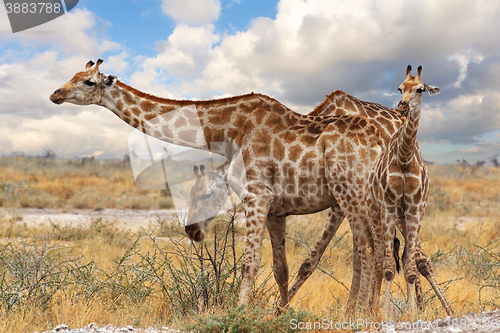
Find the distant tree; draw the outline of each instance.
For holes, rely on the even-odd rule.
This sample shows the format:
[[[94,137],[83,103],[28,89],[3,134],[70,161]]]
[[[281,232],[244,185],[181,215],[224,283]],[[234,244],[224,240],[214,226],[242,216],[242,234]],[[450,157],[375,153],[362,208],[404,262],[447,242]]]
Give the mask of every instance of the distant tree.
[[[44,152],[44,153],[41,157],[45,159],[53,159],[57,158],[57,156],[54,151],[53,151],[49,149]]]
[[[499,155],[497,154],[495,155],[494,156],[490,158],[490,160],[494,167],[500,167],[500,161],[498,159]]]

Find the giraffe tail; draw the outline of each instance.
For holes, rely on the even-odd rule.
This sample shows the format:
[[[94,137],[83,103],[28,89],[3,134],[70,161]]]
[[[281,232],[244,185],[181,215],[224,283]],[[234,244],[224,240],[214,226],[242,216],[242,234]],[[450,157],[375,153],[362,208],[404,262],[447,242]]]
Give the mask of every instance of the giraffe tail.
[[[394,244],[393,248],[394,253],[394,257],[396,264],[396,269],[397,273],[399,273],[401,268],[400,263],[400,257],[399,253],[400,245],[400,240],[396,237],[394,237]]]

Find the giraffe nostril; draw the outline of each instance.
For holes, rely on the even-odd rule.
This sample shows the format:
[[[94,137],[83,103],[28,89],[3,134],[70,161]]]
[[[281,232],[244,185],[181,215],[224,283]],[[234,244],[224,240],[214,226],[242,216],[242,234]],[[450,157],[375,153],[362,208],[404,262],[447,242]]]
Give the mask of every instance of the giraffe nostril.
[[[53,94],[59,94],[63,91],[61,89],[57,89],[56,92],[55,90]]]

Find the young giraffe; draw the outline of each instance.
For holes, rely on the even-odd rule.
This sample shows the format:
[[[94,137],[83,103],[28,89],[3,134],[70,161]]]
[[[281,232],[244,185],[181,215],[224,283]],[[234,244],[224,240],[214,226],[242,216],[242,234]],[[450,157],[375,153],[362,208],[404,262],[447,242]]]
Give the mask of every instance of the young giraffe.
[[[407,120],[394,135],[389,143],[388,148],[376,163],[370,176],[370,195],[367,202],[375,217],[370,221],[374,223],[373,227],[375,244],[375,254],[377,262],[376,275],[376,284],[384,275],[386,283],[385,287],[384,310],[386,318],[390,317],[390,293],[391,285],[396,269],[393,242],[395,235],[396,223],[401,219],[402,232],[405,239],[405,248],[403,256],[404,270],[407,287],[410,314],[413,318],[415,308],[413,286],[418,276],[416,257],[418,245],[418,235],[427,203],[427,197],[429,186],[428,170],[421,156],[417,143],[417,136],[423,93],[428,92],[431,96],[442,92],[439,88],[424,84],[420,76],[423,67],[418,66],[418,73],[414,78],[411,74],[411,66],[409,65],[406,72],[406,78],[398,89],[403,95],[398,105],[399,111],[407,115]]]
[[[79,105],[96,104],[107,108],[128,124],[161,140],[190,147],[206,149],[223,155],[227,152],[218,148],[222,141],[237,145],[245,165],[247,192],[244,199],[247,233],[245,251],[242,267],[242,286],[240,292],[239,304],[247,304],[256,273],[265,226],[269,231],[273,253],[273,268],[281,296],[281,308],[288,305],[288,268],[286,260],[286,227],[285,220],[287,215],[308,214],[331,208],[336,212],[344,211],[350,223],[361,264],[360,305],[368,299],[373,265],[371,233],[366,222],[368,213],[361,196],[366,190],[370,167],[382,152],[378,130],[369,120],[362,116],[318,117],[298,114],[268,96],[257,94],[251,94],[211,101],[183,101],[159,98],[139,91],[122,83],[114,76],[101,74],[98,67],[104,61],[98,60],[95,68],[92,61],[88,62],[84,71],[75,74],[73,78],[50,96],[50,100],[57,104],[67,102]],[[186,227],[190,239],[201,240],[205,234],[199,231],[202,222]],[[230,165],[228,173],[233,173]]]
[[[368,117],[378,129],[384,141],[388,145],[393,135],[401,126],[403,118],[399,111],[388,108],[377,103],[362,101],[338,89],[326,97],[325,101],[308,114],[325,116],[332,115],[362,115]],[[330,212],[326,225],[314,249],[301,266],[289,290],[289,298],[292,299],[302,285],[316,268],[323,253],[343,221],[344,216]],[[438,283],[433,273],[431,261],[421,248],[420,243],[416,243],[416,259],[418,270],[428,281],[441,302],[448,315],[453,316],[453,311]],[[357,291],[359,287],[359,258],[356,257],[357,251],[353,251],[354,255],[354,270],[348,304],[353,305],[357,296]],[[377,309],[381,286],[381,281],[376,281],[372,293],[370,308]],[[424,307],[420,280],[419,276],[415,281],[415,289],[418,307],[423,311]],[[401,225],[399,221],[398,226],[401,231]],[[418,142],[415,143],[418,150]]]

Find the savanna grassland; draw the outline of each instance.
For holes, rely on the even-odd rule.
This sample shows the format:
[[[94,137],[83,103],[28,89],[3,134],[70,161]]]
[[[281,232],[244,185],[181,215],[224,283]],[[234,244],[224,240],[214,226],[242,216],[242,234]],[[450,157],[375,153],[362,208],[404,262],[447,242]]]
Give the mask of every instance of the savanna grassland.
[[[335,321],[342,319],[352,275],[352,238],[347,222],[343,224],[324,255],[319,268],[304,285],[291,303],[291,310],[277,317],[273,311],[278,297],[271,266],[272,259],[270,243],[266,234],[262,254],[261,268],[248,309],[236,309],[244,231],[241,214],[225,214],[209,227],[209,233],[203,245],[194,245],[186,238],[177,218],[158,216],[158,221],[141,230],[126,230],[119,226],[119,221],[96,218],[82,224],[61,224],[49,219],[44,224],[34,225],[22,219],[22,211],[27,208],[56,209],[61,211],[119,209],[168,209],[174,207],[168,191],[142,189],[136,186],[128,160],[106,161],[91,159],[61,159],[50,157],[18,157],[0,157],[0,212],[18,211],[16,216],[0,213],[0,332],[11,332],[48,330],[62,323],[72,327],[81,327],[90,323],[159,327],[166,326],[189,330],[212,331],[286,331],[291,318],[306,321],[324,318]],[[462,164],[430,167],[431,185],[427,210],[420,235],[424,250],[432,260],[437,279],[456,313],[480,312],[500,307],[500,168]],[[317,240],[326,220],[327,212],[312,215],[288,217],[288,257],[291,275],[295,274]],[[445,317],[446,313],[427,282],[423,279],[425,309],[417,318],[428,320]],[[405,285],[403,277],[398,275],[391,294],[400,320],[406,320]]]

